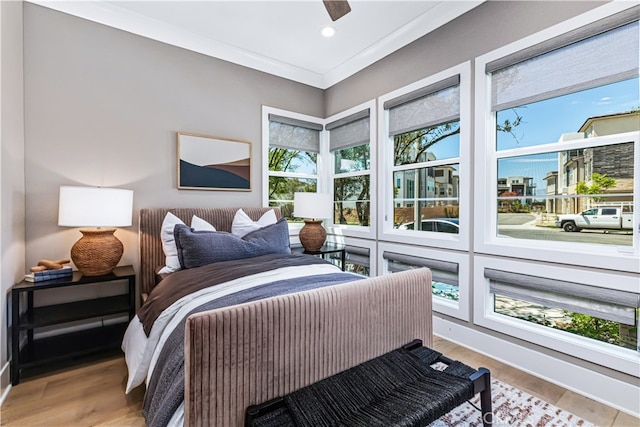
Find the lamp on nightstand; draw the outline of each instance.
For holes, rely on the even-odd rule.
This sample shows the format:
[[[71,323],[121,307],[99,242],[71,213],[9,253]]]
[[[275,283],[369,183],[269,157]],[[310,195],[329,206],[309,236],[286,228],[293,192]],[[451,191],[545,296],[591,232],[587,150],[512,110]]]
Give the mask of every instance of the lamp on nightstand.
[[[333,202],[329,193],[323,193],[299,192],[294,194],[294,216],[300,218],[305,218],[305,224],[299,232],[299,238],[302,245],[307,252],[316,252],[322,247],[326,239],[326,231],[322,225],[322,219],[327,218],[331,218],[333,213]]]
[[[132,226],[132,213],[133,191],[125,189],[71,186],[61,186],[59,196],[59,225],[69,227],[96,227],[80,229],[83,236],[71,247],[71,258],[78,269],[85,276],[97,276],[110,273],[117,265],[123,255],[123,244],[114,234],[116,227]]]

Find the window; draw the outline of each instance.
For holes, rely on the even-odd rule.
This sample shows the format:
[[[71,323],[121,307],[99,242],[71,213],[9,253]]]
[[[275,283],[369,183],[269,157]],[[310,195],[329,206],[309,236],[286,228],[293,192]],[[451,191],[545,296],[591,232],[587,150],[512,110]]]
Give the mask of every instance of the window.
[[[268,126],[264,140],[269,142],[266,148],[265,162],[268,166],[268,175],[264,187],[265,204],[269,206],[277,206],[281,208],[283,216],[290,222],[297,221],[293,216],[293,196],[295,192],[317,192],[320,172],[319,168],[320,132],[323,128],[322,124],[310,121],[311,118],[297,114],[284,112],[264,107],[263,112]]]
[[[605,272],[577,272],[570,267],[536,264],[519,261],[478,256],[475,262],[474,282],[478,290],[475,314],[477,324],[506,333],[597,363],[634,375],[638,373],[638,313],[640,298],[637,285],[637,278]],[[605,286],[612,281],[616,283],[616,290]]]
[[[334,206],[333,231],[340,229],[340,234],[344,234],[371,238],[373,222],[375,215],[375,180],[372,171],[375,167],[375,159],[373,155],[375,122],[370,115],[375,103],[371,101],[329,118],[325,128],[328,132],[330,162],[332,166],[330,176],[333,193]]]
[[[384,182],[381,187],[384,191],[385,217],[382,233],[386,240],[417,244],[424,244],[461,249],[468,248],[468,212],[465,208],[469,195],[467,175],[469,170],[468,121],[470,64],[463,64],[438,74],[380,98],[380,114],[384,117],[382,133],[387,135],[383,148],[386,165]]]
[[[615,224],[601,214],[591,218],[582,211],[604,206],[625,205],[637,206],[640,200],[638,183],[639,167],[640,95],[638,89],[639,36],[639,7],[626,8],[620,6],[617,13],[568,31],[561,26],[553,27],[555,36],[545,39],[536,34],[524,42],[485,55],[477,60],[477,110],[491,111],[486,116],[478,115],[476,141],[486,141],[485,153],[477,151],[477,214],[482,225],[477,249],[482,252],[587,266],[640,271],[639,254],[638,218]],[[550,247],[545,241],[559,242]],[[577,251],[585,256],[574,257]]]
[[[381,262],[383,274],[395,273],[409,269],[425,267],[431,269],[432,277],[433,309],[438,312],[461,319],[468,320],[468,308],[469,296],[468,263],[469,255],[465,253],[449,252],[399,244],[380,242],[377,249],[381,255]]]

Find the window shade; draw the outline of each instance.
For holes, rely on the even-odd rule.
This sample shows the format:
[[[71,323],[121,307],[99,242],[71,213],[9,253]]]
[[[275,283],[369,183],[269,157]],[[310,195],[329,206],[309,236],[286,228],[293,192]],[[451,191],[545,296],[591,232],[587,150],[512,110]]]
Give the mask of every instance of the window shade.
[[[346,260],[350,263],[368,268],[370,265],[370,252],[369,248],[365,248],[347,245],[346,246]]]
[[[636,325],[636,310],[640,305],[640,294],[631,292],[603,288],[577,283],[496,270],[485,268],[484,273],[485,278],[489,279],[491,293],[505,296],[551,307],[555,307],[629,325]]]
[[[370,250],[366,248],[359,247],[347,245],[345,247],[345,256],[346,262],[365,267],[369,268],[370,264]],[[329,258],[336,259],[340,259],[341,257],[339,253],[332,253]]]
[[[319,152],[319,133],[324,127],[319,124],[291,118],[270,114],[269,117],[269,146],[299,151],[314,152]]]
[[[638,19],[640,15],[640,8],[635,7],[604,21],[598,22],[487,64],[486,72],[492,74],[492,110],[497,111],[632,78],[638,75],[639,51],[639,32]]]
[[[336,121],[326,125],[325,128],[330,131],[330,151],[333,151],[356,146],[368,143],[370,139],[370,111],[367,109]]]
[[[456,263],[414,256],[384,251],[382,257],[388,261],[388,270],[393,273],[410,269],[424,267],[431,269],[432,275],[432,281],[458,286],[458,264]]]
[[[389,135],[392,136],[459,119],[460,103],[459,74],[450,78],[391,100],[384,103],[384,108],[389,110]]]

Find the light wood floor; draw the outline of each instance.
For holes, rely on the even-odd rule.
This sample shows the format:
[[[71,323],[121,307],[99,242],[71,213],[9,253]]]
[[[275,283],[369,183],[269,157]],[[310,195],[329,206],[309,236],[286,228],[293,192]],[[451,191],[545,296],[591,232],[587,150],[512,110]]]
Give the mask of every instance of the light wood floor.
[[[41,377],[27,380],[12,389],[0,412],[0,424],[7,426],[144,426],[144,419],[141,414],[143,387],[139,387],[128,396],[124,394],[127,374],[124,357],[118,357]],[[492,376],[524,390],[599,426],[640,427],[640,420],[552,384],[445,340],[435,337],[434,348],[446,355],[474,367],[482,366],[490,369]]]

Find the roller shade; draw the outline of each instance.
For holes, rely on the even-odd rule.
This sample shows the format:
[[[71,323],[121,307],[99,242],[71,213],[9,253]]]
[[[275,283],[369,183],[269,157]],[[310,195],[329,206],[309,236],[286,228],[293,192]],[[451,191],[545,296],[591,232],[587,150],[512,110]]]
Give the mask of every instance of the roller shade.
[[[393,273],[407,270],[415,268],[426,267],[430,269],[432,273],[432,282],[439,282],[451,285],[458,286],[458,264],[451,262],[432,259],[384,251],[382,257],[388,261],[388,270]]]
[[[370,252],[369,248],[365,248],[354,246],[346,245],[345,248],[346,254],[345,256],[346,262],[364,267],[370,267]],[[332,253],[330,256],[334,259],[340,259],[340,255],[336,253]]]
[[[331,123],[327,124],[325,128],[330,131],[330,151],[334,151],[365,144],[369,142],[370,138],[370,111],[367,109],[336,121]]]
[[[636,310],[640,305],[640,294],[631,292],[603,288],[577,283],[485,268],[484,275],[489,281],[491,293],[534,303],[550,307],[555,307],[629,325],[636,325]]]
[[[365,248],[347,245],[346,248],[346,258],[347,262],[357,265],[369,268],[370,266],[370,252],[369,248]]]
[[[459,90],[460,76],[456,75],[449,78],[409,93],[385,102],[383,107],[389,111],[389,135],[391,136],[404,133],[455,120],[459,118],[460,105],[460,95]]]
[[[486,72],[492,74],[492,110],[497,111],[632,78],[638,75],[639,51],[640,47],[638,20],[640,16],[640,7],[635,7],[605,19],[583,27],[487,64]]]
[[[322,125],[306,121],[270,114],[269,117],[269,146],[299,151],[314,152],[319,152],[320,131],[323,129]]]

